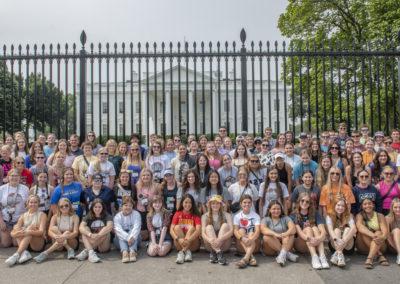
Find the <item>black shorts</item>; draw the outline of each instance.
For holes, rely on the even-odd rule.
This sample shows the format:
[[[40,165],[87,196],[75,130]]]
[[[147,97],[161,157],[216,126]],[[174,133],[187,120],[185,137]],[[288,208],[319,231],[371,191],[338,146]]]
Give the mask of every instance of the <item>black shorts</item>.
[[[147,212],[145,212],[137,211],[140,213],[141,217],[141,231],[145,231],[143,230],[147,231]]]

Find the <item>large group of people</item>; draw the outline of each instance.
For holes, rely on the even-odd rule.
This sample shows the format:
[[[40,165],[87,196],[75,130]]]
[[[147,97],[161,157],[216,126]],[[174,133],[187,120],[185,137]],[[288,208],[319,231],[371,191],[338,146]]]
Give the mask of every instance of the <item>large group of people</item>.
[[[394,128],[387,137],[380,130],[371,137],[368,125],[362,125],[359,130],[348,131],[345,123],[340,123],[337,130],[323,131],[318,139],[307,133],[302,133],[297,137],[290,131],[278,134],[274,140],[271,128],[266,128],[262,137],[255,137],[244,132],[232,139],[224,126],[213,137],[188,135],[185,145],[178,134],[165,140],[154,134],[149,137],[148,146],[141,143],[141,136],[132,133],[129,143],[109,139],[103,147],[93,131],[89,132],[79,147],[79,136],[73,134],[67,139],[59,139],[53,134],[40,134],[37,140],[29,144],[23,132],[7,135],[0,149],[0,247],[15,246],[17,250],[5,262],[10,266],[33,260],[38,263],[45,261],[50,255],[65,252],[67,258],[93,262],[101,261],[100,256],[115,248],[120,250],[123,263],[136,262],[139,248],[144,248],[150,257],[165,256],[174,248],[177,252],[176,264],[192,261],[194,253],[202,247],[209,252],[210,262],[225,265],[228,261],[228,253],[233,246],[242,257],[235,263],[238,268],[257,265],[257,253],[267,256],[273,256],[279,265],[297,261],[301,255],[309,254],[313,269],[328,269],[332,264],[343,268],[346,264],[346,255],[356,252],[367,256],[364,265],[368,270],[377,265],[390,265],[385,255],[389,252],[397,254],[396,264],[400,264],[400,131]]]

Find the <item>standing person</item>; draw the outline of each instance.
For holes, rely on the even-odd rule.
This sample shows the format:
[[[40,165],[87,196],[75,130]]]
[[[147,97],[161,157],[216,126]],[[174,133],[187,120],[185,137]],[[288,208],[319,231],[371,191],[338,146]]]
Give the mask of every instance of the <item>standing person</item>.
[[[251,155],[247,163],[246,168],[248,170],[249,176],[248,181],[252,184],[259,190],[260,184],[264,181],[267,174],[267,169],[262,167],[261,166],[259,158],[255,155]]]
[[[369,128],[368,124],[362,124],[360,128],[361,132],[361,136],[360,141],[361,144],[365,145],[368,140],[370,139],[369,134],[370,134],[369,132]]]
[[[48,158],[46,164],[49,166],[53,166],[55,163],[55,155],[59,152],[65,157],[64,164],[67,167],[71,167],[75,158],[75,156],[71,154],[70,149],[69,149],[67,140],[63,139],[60,139],[57,144],[55,148],[55,150]]]
[[[276,258],[276,262],[282,266],[286,264],[286,258],[293,262],[297,262],[298,256],[292,253],[294,242],[294,236],[296,232],[296,228],[292,220],[284,214],[283,208],[280,202],[276,200],[272,200],[269,204],[267,210],[267,216],[261,220],[261,233],[263,236],[263,251],[265,255],[273,256],[278,255]]]
[[[101,144],[97,143],[96,136],[95,132],[93,131],[89,131],[87,134],[85,141],[92,143],[93,149],[93,155],[97,155],[99,150],[104,147]]]
[[[54,215],[57,214],[57,204],[59,203],[60,199],[65,198],[69,200],[73,209],[80,218],[82,217],[83,211],[81,203],[84,202],[82,185],[78,182],[74,182],[74,174],[72,168],[66,168],[63,173],[60,184],[55,188],[52,196],[50,201],[52,210]]]
[[[177,264],[181,264],[185,262],[192,262],[192,251],[196,251],[200,248],[200,244],[201,224],[200,214],[196,206],[193,198],[191,194],[186,194],[182,197],[182,201],[173,217],[171,224],[170,231],[171,236],[174,241],[174,245],[178,251],[176,262]]]
[[[75,156],[76,157],[78,156],[83,155],[83,151],[79,146],[79,136],[76,134],[72,134],[69,139],[70,150],[71,154]]]
[[[318,187],[318,188],[322,188],[326,183],[328,179],[329,171],[332,166],[332,161],[330,156],[328,155],[326,155],[322,157],[318,167],[316,171],[315,178],[315,182]]]
[[[358,232],[356,242],[357,251],[364,254],[368,254],[367,258],[364,265],[366,269],[372,269],[375,257],[378,257],[379,265],[388,266],[389,264],[383,254],[386,249],[386,245],[385,242],[389,233],[386,221],[384,216],[374,210],[374,205],[371,199],[365,198],[361,204],[361,210],[356,217],[356,224]]]
[[[210,263],[218,263],[222,265],[226,265],[226,259],[222,253],[228,251],[231,245],[231,238],[233,234],[233,223],[231,214],[225,212],[223,199],[221,195],[215,195],[210,198],[207,204],[207,212],[202,215],[201,223],[202,225],[202,237],[206,250],[210,252]]]
[[[338,136],[335,141],[339,146],[342,152],[345,148],[345,145],[346,141],[349,137],[347,134],[347,127],[346,123],[340,123],[338,126],[338,131],[339,129]]]
[[[273,200],[278,200],[282,204],[283,212],[286,215],[290,206],[289,199],[289,193],[286,185],[279,180],[278,171],[275,167],[270,169],[265,180],[260,186],[259,195],[259,213],[262,218],[266,216],[269,203]]]
[[[78,248],[79,244],[78,238],[79,232],[79,217],[75,213],[75,211],[69,199],[65,198],[61,198],[58,202],[56,210],[55,208],[56,213],[52,217],[50,221],[48,232],[49,236],[53,242],[51,246],[33,259],[38,263],[42,262],[48,258],[49,254],[57,250],[65,248],[67,251],[67,259],[71,259],[75,258],[75,252],[74,250]]]
[[[172,215],[176,212],[177,204],[177,199],[178,187],[177,182],[175,179],[173,171],[169,169],[167,169],[164,173],[164,179],[162,183],[161,184],[161,192],[164,204],[165,204],[166,210],[168,210]]]
[[[326,220],[326,224],[328,231],[330,240],[329,245],[330,249],[334,251],[334,252],[330,260],[333,264],[343,268],[346,264],[344,254],[354,252],[355,238],[357,230],[355,222],[349,209],[345,199],[339,199],[334,206],[334,212],[327,215]]]
[[[10,234],[14,226],[17,222],[20,217],[25,211],[25,203],[28,197],[29,189],[24,185],[20,183],[20,175],[17,170],[11,169],[8,173],[7,179],[10,181],[6,184],[0,186],[0,206],[1,211],[0,218],[0,233],[1,247],[5,248],[10,247],[13,243],[12,238]],[[16,245],[15,240],[14,245]]]
[[[16,139],[16,143],[15,148],[12,154],[12,158],[21,157],[24,159],[28,156],[29,152],[28,145],[26,140],[24,137],[20,137],[22,138]]]
[[[287,143],[294,143],[294,135],[293,131],[288,130],[288,131],[285,132],[285,136]]]
[[[334,166],[330,169],[327,183],[322,187],[321,191],[320,200],[319,204],[322,209],[323,215],[326,216],[334,210],[334,205],[338,200],[342,198],[346,200],[347,204],[355,204],[355,199],[352,190],[349,186],[343,183],[341,172],[339,168]]]
[[[322,154],[325,154],[325,156],[328,152],[330,143],[329,140],[329,132],[327,131],[323,131],[320,137],[321,138],[320,143],[320,147]]]
[[[207,143],[206,151],[204,153],[207,157],[209,161],[209,164],[212,169],[217,170],[221,167],[222,162],[221,160],[221,156],[216,147],[214,142],[212,141],[211,141]]]
[[[329,150],[328,154],[331,158],[332,162],[332,165],[335,166],[339,167],[343,175],[344,175],[345,168],[348,164],[346,159],[342,157],[341,151],[340,144],[333,142],[329,148]]]
[[[194,161],[196,161],[198,157],[199,153],[199,148],[198,143],[195,139],[188,144],[189,145],[188,154]]]
[[[33,183],[33,176],[31,172],[26,168],[25,167],[25,162],[23,158],[18,156],[13,161],[13,168],[17,170],[21,176],[21,180],[20,178],[21,183],[25,185],[29,188]]]
[[[116,154],[118,156],[122,158],[124,162],[126,160],[128,153],[128,144],[126,142],[122,141],[120,142],[119,142],[117,147]]]
[[[233,220],[234,230],[234,234],[236,241],[237,250],[242,253],[245,253],[244,257],[239,261],[235,264],[239,268],[244,268],[248,265],[253,266],[258,266],[257,262],[253,254],[258,252],[260,248],[259,236],[260,234],[260,216],[252,210],[253,202],[252,197],[247,194],[243,194],[240,199],[240,204],[241,210],[235,215]]]
[[[200,211],[201,211],[202,205],[204,201],[201,197],[205,194],[201,192],[205,190],[206,189],[200,187],[200,181],[199,177],[197,173],[194,169],[190,169],[187,173],[182,183],[182,186],[178,188],[177,195],[176,193],[177,203],[177,207],[180,207],[182,200],[182,199],[185,194],[189,194],[193,197],[194,203],[193,205]]]
[[[139,147],[140,158],[145,159],[146,155],[146,150],[147,150],[145,145],[141,145],[141,138],[139,134],[135,133],[133,133],[132,135],[131,133],[130,140],[129,140],[132,146],[132,144],[137,144]]]
[[[311,205],[311,198],[309,194],[304,192],[299,195],[295,209],[292,215],[290,216],[296,227],[297,237],[295,240],[295,247],[296,251],[303,253],[309,252],[311,256],[312,266],[315,269],[328,269],[329,265],[326,258],[324,248],[324,241],[326,237],[325,224],[324,220],[315,208]]]
[[[392,129],[391,134],[392,143],[391,147],[398,153],[400,153],[400,130],[398,129]]]
[[[183,181],[184,176],[186,175],[189,169],[193,168],[196,164],[195,160],[188,154],[186,146],[182,143],[178,148],[178,153],[176,157],[172,159],[171,164],[171,168],[179,185],[181,185]]]
[[[220,181],[220,177],[217,171],[213,170],[209,173],[207,184],[205,190],[203,191],[204,195],[202,198],[204,202],[203,205],[203,212],[207,212],[207,203],[213,196],[217,195],[222,196],[224,202],[228,205],[231,200],[231,197],[228,191],[228,190],[223,188]]]
[[[264,131],[264,139],[268,144],[268,146],[269,150],[270,150],[275,147],[276,141],[272,136],[272,128],[270,127],[266,127]]]
[[[345,183],[350,186],[353,187],[358,183],[358,174],[361,170],[365,169],[365,167],[363,163],[362,156],[361,152],[353,152],[351,156],[349,165],[345,168]]]
[[[374,141],[371,139],[370,139],[366,141],[365,146],[365,150],[362,152],[363,160],[364,165],[368,165],[373,161],[375,154],[374,145]]]
[[[393,163],[396,163],[398,156],[398,152],[393,149],[392,144],[392,140],[389,136],[388,138],[385,138],[383,144],[384,142],[385,147],[383,148],[387,151],[390,158]]]
[[[36,162],[34,158],[37,152],[38,153],[43,153],[43,148],[40,142],[36,141],[34,142],[33,142],[29,151],[29,154],[25,157],[24,162],[25,160],[25,167],[28,169],[30,169],[35,163]]]
[[[382,199],[380,193],[375,186],[370,184],[370,174],[367,170],[363,170],[358,173],[358,181],[360,182],[353,187],[353,194],[355,198],[355,202],[352,206],[351,214],[356,215],[361,211],[361,204],[364,198],[368,198],[373,201],[375,205],[375,209],[378,213],[382,213]]]
[[[55,134],[51,133],[50,132],[47,136],[47,146],[46,144],[43,148],[45,154],[47,158],[54,152],[56,145],[56,139]]]
[[[320,160],[322,156],[322,152],[320,147],[320,143],[318,139],[317,138],[313,138],[310,144],[310,152],[311,158],[314,162],[319,163]]]
[[[301,162],[301,157],[294,153],[294,145],[291,143],[286,143],[285,148],[285,163],[289,164],[292,168],[298,163]]]
[[[282,134],[278,134],[276,141],[275,147],[271,149],[272,154],[283,153],[285,152],[286,138],[284,133],[280,133]]]
[[[352,139],[354,143],[353,145],[353,149],[356,151],[360,152],[360,153],[364,151],[365,150],[365,146],[360,142],[361,137],[361,133],[357,130],[353,130],[351,134]]]
[[[398,182],[394,178],[396,174],[391,166],[384,166],[382,170],[382,176],[384,177],[376,186],[376,187],[380,193],[382,201],[382,211],[383,215],[387,215],[389,213],[392,200],[395,198],[400,198],[400,188]]]
[[[400,265],[400,198],[396,198],[392,200],[390,213],[385,217],[388,227],[389,227],[388,242],[390,248],[397,253],[396,264]]]
[[[261,145],[261,151],[258,155],[260,162],[262,166],[267,168],[270,166],[274,163],[274,156],[270,150],[269,145],[267,141],[263,140],[263,141]]]
[[[11,237],[17,241],[18,245],[17,251],[12,256],[8,258],[5,262],[9,267],[17,263],[21,264],[26,262],[32,258],[31,254],[28,251],[28,247],[33,251],[38,251],[42,250],[45,244],[45,239],[44,237],[46,229],[46,225],[47,219],[45,214],[38,209],[39,205],[39,197],[32,195],[30,195],[27,200],[27,207],[28,211],[21,215],[16,224],[11,232]]]
[[[151,144],[149,154],[145,160],[146,168],[148,168],[152,171],[154,180],[157,183],[161,183],[164,172],[167,168],[171,168],[168,160],[166,156],[163,155],[162,148],[162,144],[161,140],[157,140]]]
[[[118,153],[117,147],[117,143],[115,140],[111,139],[107,141],[105,147],[107,149],[108,153],[108,161],[112,163],[114,167],[115,171],[115,175],[118,176],[120,172],[122,164],[124,160]]]
[[[396,165],[392,162],[386,150],[382,149],[381,149],[376,152],[376,153],[373,161],[369,164],[369,168],[371,173],[372,183],[376,185],[383,178],[382,173],[383,169],[385,166],[389,166],[393,169],[394,175],[395,176],[397,177],[397,169]],[[395,178],[396,181],[398,179],[396,178]]]
[[[204,188],[208,179],[208,176],[211,170],[207,156],[203,154],[200,154],[197,160],[196,165],[194,169],[197,174],[199,178],[200,184],[200,188]]]
[[[136,184],[139,179],[139,176],[141,171],[145,166],[145,164],[142,158],[139,144],[135,143],[132,143],[127,157],[123,163],[121,169],[126,170],[130,172],[131,178],[131,182],[132,184]]]
[[[54,191],[54,187],[51,186],[48,182],[48,174],[44,172],[43,172],[38,175],[38,177],[36,183],[30,188],[29,193],[30,195],[34,195],[38,196],[39,200],[39,211],[44,212],[48,217],[50,221],[51,216],[50,211],[50,200],[52,195]]]
[[[233,149],[233,145],[232,141],[230,137],[226,137],[224,138],[223,139],[223,149],[221,149],[221,155],[228,154],[232,157],[232,155],[230,154]]]
[[[375,144],[374,146],[375,152],[379,152],[377,151],[384,149],[384,146],[383,141],[385,136],[383,132],[381,131],[377,131],[376,133],[375,131],[374,140]]]
[[[88,188],[90,186],[88,178],[88,171],[89,165],[97,160],[97,157],[93,155],[93,147],[91,143],[89,142],[85,142],[83,143],[82,144],[83,154],[75,158],[72,167],[74,171],[75,180],[79,182],[83,185],[84,188]]]
[[[202,152],[203,154],[206,149],[207,144],[208,140],[206,136],[205,135],[201,135],[199,138],[199,147],[201,152]]]
[[[227,189],[233,184],[237,181],[237,176],[238,170],[236,167],[232,166],[232,159],[229,154],[225,154],[222,156],[222,160],[223,166],[218,169],[218,170],[223,188]]]
[[[320,192],[320,191],[319,187],[315,185],[314,180],[313,173],[310,171],[304,171],[302,177],[302,184],[296,186],[291,195],[292,210],[296,210],[295,209],[299,195],[304,192],[309,194],[311,199],[312,205],[315,208],[319,208]]]
[[[171,249],[172,245],[171,241],[171,237],[168,231],[171,221],[171,212],[166,209],[163,205],[163,200],[161,196],[156,196],[149,202],[149,211],[146,217],[147,219],[147,228],[149,232],[150,236],[150,242],[146,253],[150,256],[164,256],[168,254]]]
[[[296,154],[300,156],[300,153],[304,150],[310,151],[309,150],[309,142],[307,133],[302,132],[299,136],[299,142],[300,143],[296,144],[294,151]]]
[[[142,223],[140,214],[134,208],[134,202],[130,196],[124,196],[122,200],[122,207],[120,212],[114,216],[114,230],[116,235],[114,241],[115,246],[120,249],[122,256],[122,263],[132,262],[136,262],[137,258],[137,253],[140,242],[140,238],[141,226]]]
[[[51,166],[49,166],[49,171],[51,170],[53,174],[52,179],[50,179],[50,184],[55,187],[60,184],[60,183],[62,176],[63,171],[66,169],[65,163],[65,155],[60,152],[57,152],[54,156],[54,164]]]
[[[8,173],[12,168],[11,149],[12,148],[8,145],[3,145],[1,148],[1,155],[0,164],[2,168],[3,172],[3,181],[1,182],[7,183],[8,181],[7,179]]]
[[[136,196],[137,196],[136,191],[134,184],[133,185],[130,178],[130,174],[127,170],[122,169],[117,183],[114,188],[115,202],[115,209],[118,210],[123,207],[122,206],[122,200],[124,196],[128,196],[132,198],[135,202],[137,201]]]
[[[108,215],[113,215],[115,207],[114,203],[116,198],[115,197],[114,191],[107,187],[103,185],[103,177],[99,174],[95,174],[93,177],[92,186],[84,190],[83,194],[86,205],[87,211],[91,208],[92,204],[96,199],[100,199],[103,203],[102,205],[106,211]]]
[[[108,214],[105,205],[101,199],[97,198],[93,200],[90,206],[89,212],[83,219],[79,227],[79,230],[82,236],[82,241],[84,245],[84,249],[75,257],[81,261],[88,259],[90,262],[95,263],[101,261],[94,250],[96,249],[98,252],[103,253],[108,252],[110,249],[111,232],[113,229],[113,223],[111,215]]]
[[[254,147],[251,151],[250,149],[251,154],[256,155],[260,153],[261,151],[262,138],[260,137],[256,137],[254,140]]]
[[[172,159],[174,159],[175,158],[180,145],[182,145],[181,143],[177,148],[175,152],[175,147],[174,140],[172,139],[168,139],[165,141],[164,156],[166,156],[168,163],[171,163]],[[186,149],[186,146],[185,147]]]
[[[252,207],[251,206],[252,211],[255,211],[255,204],[259,198],[259,193],[256,187],[248,182],[248,174],[247,170],[243,167],[241,167],[238,172],[238,181],[230,186],[228,190],[231,196],[232,202],[230,205],[231,213],[237,213],[241,209],[240,202],[242,195],[249,195],[254,203]]]
[[[91,184],[93,179],[94,174],[100,174],[103,178],[103,184],[109,188],[113,188],[114,186],[115,179],[116,173],[114,166],[109,160],[108,162],[108,156],[109,154],[107,149],[105,148],[101,148],[98,152],[98,159],[97,159],[90,163],[87,171],[88,179],[88,183]]]
[[[304,171],[308,170],[312,171],[312,172],[314,176],[318,167],[318,164],[312,160],[308,151],[309,150],[303,149],[300,153],[301,161],[293,167],[293,180],[296,186],[300,184],[300,179]]]
[[[35,162],[35,163],[30,169],[31,174],[32,172],[34,182],[37,182],[38,175],[41,173],[46,173],[48,176],[48,181],[52,181],[54,177],[53,176],[53,170],[45,164],[45,154],[42,152],[38,152],[40,153],[36,153],[34,158]]]
[[[279,180],[286,185],[290,193],[292,191],[293,187],[293,182],[292,177],[293,173],[293,169],[289,164],[284,161],[285,157],[285,155],[281,153],[277,153],[275,156],[275,167],[278,171]]]

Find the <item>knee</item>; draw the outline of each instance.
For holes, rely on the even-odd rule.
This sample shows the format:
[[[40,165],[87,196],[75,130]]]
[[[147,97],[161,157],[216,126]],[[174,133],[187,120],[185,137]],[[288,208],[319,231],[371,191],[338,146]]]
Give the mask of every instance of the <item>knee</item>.
[[[148,255],[153,257],[157,255],[155,251],[153,246],[149,246],[148,251],[147,249],[147,253]]]

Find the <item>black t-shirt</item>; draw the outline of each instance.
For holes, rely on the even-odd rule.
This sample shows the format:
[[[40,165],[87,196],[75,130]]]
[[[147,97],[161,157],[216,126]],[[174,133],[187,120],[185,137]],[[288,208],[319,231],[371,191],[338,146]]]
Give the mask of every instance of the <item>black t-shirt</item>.
[[[176,197],[178,189],[176,185],[175,186],[173,190],[168,190],[167,186],[166,185],[163,189],[163,193],[164,203],[166,207],[166,209],[172,213],[173,215],[176,211]]]
[[[105,214],[107,215],[103,218],[90,218],[89,215],[88,215],[83,218],[83,222],[85,222],[90,229],[91,231],[91,233],[98,233],[100,232],[102,228],[106,226],[108,221],[112,221],[112,217],[108,214]]]

